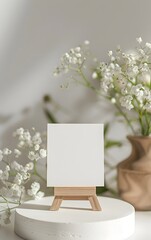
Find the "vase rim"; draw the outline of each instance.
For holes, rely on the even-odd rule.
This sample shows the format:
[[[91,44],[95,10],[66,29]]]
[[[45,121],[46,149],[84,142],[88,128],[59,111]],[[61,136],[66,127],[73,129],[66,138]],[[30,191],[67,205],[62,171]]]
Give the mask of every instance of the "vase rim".
[[[140,138],[144,139],[147,138],[151,138],[151,136],[147,136],[137,135],[127,135],[127,138]]]

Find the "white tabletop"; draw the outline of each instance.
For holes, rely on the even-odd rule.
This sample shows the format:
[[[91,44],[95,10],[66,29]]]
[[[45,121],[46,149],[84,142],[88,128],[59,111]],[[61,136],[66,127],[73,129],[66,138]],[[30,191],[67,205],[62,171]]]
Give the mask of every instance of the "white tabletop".
[[[150,240],[151,238],[151,212],[147,211],[149,212],[136,212],[136,227],[135,234],[128,239],[129,240]],[[17,240],[22,239],[15,234],[13,230],[14,225],[14,221],[12,221],[12,223],[8,225],[2,226],[0,229],[0,239],[5,240]]]

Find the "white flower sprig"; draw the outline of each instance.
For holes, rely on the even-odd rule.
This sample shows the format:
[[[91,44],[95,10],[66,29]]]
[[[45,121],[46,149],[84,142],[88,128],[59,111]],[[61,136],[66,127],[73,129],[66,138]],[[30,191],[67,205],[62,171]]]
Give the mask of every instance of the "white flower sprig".
[[[101,90],[109,100],[113,103],[114,98],[114,103],[120,112],[125,118],[127,122],[131,128],[134,134],[136,134],[134,127],[134,122],[138,124],[139,128],[138,133],[146,136],[150,135],[151,131],[151,82],[151,43],[142,44],[143,42],[141,37],[136,39],[138,45],[133,52],[124,52],[118,47],[113,55],[112,51],[109,52],[109,57],[110,59],[108,63],[100,63],[95,72],[101,85]],[[131,111],[136,115],[131,116],[129,115],[129,111]]]
[[[76,65],[76,72],[71,68],[69,63],[68,71],[63,71],[59,68],[58,74],[63,73],[70,72],[70,77],[80,83],[90,88],[103,97],[111,102],[115,106],[118,111],[124,118],[134,134],[139,134],[145,136],[149,136],[151,133],[151,43],[148,42],[144,44],[141,37],[136,39],[137,43],[136,47],[133,51],[127,52],[123,52],[119,46],[115,52],[111,51],[108,52],[109,60],[108,62],[100,62],[96,59],[93,64],[93,69],[95,69],[92,73],[91,72],[92,76],[90,80],[88,74],[83,70],[89,66],[85,66],[88,60],[92,60],[90,54],[85,55],[81,50],[81,58],[84,59],[84,66]],[[93,82],[97,80],[99,83],[99,87]],[[135,129],[137,125],[139,129]]]
[[[53,74],[55,77],[61,74],[69,74],[68,78],[68,82],[65,84],[61,85],[61,87],[65,87],[66,89],[69,85],[69,82],[75,82],[83,85],[88,87],[92,87],[90,83],[85,76],[84,71],[85,73],[86,65],[86,61],[88,58],[90,54],[89,47],[90,42],[87,39],[83,44],[74,48],[72,48],[61,57],[60,61],[60,65],[54,70]],[[70,73],[72,72],[73,74]]]
[[[27,198],[31,198],[35,199],[40,198],[44,196],[44,192],[40,191],[40,183],[36,182],[31,183],[31,189],[27,189],[26,182],[32,182],[33,177],[35,176],[39,177],[39,180],[46,182],[45,178],[40,175],[37,170],[37,161],[46,157],[46,151],[43,145],[43,140],[41,134],[33,129],[31,134],[29,131],[22,128],[20,128],[15,131],[13,135],[17,140],[17,146],[13,151],[8,148],[4,148],[3,150],[0,150],[0,158],[1,164],[4,164],[0,170],[0,202],[1,206],[5,209],[0,211],[4,216],[0,218],[3,219],[4,223],[10,223],[11,209],[21,204],[22,201]],[[19,162],[22,155],[23,151],[27,154],[26,161],[28,162],[24,166]],[[13,207],[9,206],[13,204]],[[25,154],[24,157],[25,159]]]

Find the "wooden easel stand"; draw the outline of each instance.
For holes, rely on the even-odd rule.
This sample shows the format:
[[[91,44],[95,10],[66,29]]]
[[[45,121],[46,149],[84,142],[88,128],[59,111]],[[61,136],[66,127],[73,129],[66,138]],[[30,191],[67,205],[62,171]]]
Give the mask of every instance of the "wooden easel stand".
[[[52,211],[60,210],[59,209],[63,200],[88,200],[90,203],[93,211],[100,211],[102,210],[99,202],[96,195],[96,187],[55,187],[54,190],[54,199],[51,207],[50,208],[51,212]]]

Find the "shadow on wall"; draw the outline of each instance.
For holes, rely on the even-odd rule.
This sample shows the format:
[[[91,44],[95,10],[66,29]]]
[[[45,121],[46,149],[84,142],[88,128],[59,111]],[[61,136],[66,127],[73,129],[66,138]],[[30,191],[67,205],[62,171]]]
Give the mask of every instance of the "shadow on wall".
[[[91,123],[111,122],[112,124],[111,138],[120,140],[121,135],[121,131],[123,136],[126,135],[125,130],[119,123],[114,124],[113,120],[114,116],[113,111],[113,106],[100,101],[96,95],[91,91],[86,90],[88,89],[83,89],[77,100],[73,99],[73,103],[66,106],[64,106],[60,111],[56,111],[52,106],[47,106],[54,114],[56,119],[61,123]],[[43,109],[44,106],[42,102],[38,102],[36,105],[31,108],[27,108],[15,115],[11,116],[2,116],[1,125],[1,144],[0,148],[8,147],[12,149],[16,148],[16,142],[12,135],[14,131],[18,128],[22,127],[31,130],[33,126],[37,131],[43,132],[47,130],[47,124],[48,120],[45,115]],[[116,164],[120,161],[117,159],[123,160],[124,156],[124,151],[127,152],[127,148],[120,149],[121,151],[118,149],[113,149],[112,153],[107,158],[107,159],[113,167],[112,172],[110,169],[109,173],[106,173],[109,180],[109,185],[115,185],[116,189],[115,179],[116,181],[116,170],[115,172]],[[46,160],[43,159],[38,162],[37,169],[45,179],[46,177]],[[20,163],[24,165],[29,161],[26,154],[21,156]],[[41,185],[42,189],[46,189],[46,184],[41,181]],[[66,97],[66,101],[71,101],[72,98],[68,98],[69,96],[67,93]],[[52,193],[52,189],[47,189],[48,194]],[[120,131],[116,130],[120,127]],[[72,95],[72,91],[70,94]]]
[[[44,107],[47,107],[54,115],[58,122],[63,123],[91,123],[104,122],[108,120],[112,119],[113,112],[112,110],[112,106],[101,103],[96,95],[92,91],[83,88],[80,93],[76,98],[76,93],[79,93],[79,89],[75,87],[75,88],[71,89],[71,93],[62,95],[64,98],[63,106],[59,103],[60,109],[56,109],[53,105],[50,104],[47,106],[41,101],[32,107],[24,109],[18,113],[13,115],[6,115],[8,116],[0,115],[0,122],[1,148],[7,146],[14,147],[14,141],[13,143],[12,133],[18,128],[22,127],[29,130],[33,127],[38,131],[47,131],[47,124],[48,120],[44,112]],[[60,102],[61,102],[61,98],[58,97],[57,102]],[[74,96],[72,101],[72,95]],[[67,104],[64,103],[67,102]]]
[[[22,127],[31,130],[33,126],[37,131],[43,132],[47,130],[47,124],[48,120],[45,115],[43,110],[44,106],[43,102],[41,101],[31,108],[27,108],[18,113],[13,115],[1,116],[0,119],[0,141],[1,139],[0,149],[7,147],[11,149],[17,148],[16,141],[12,135],[14,131],[18,128]],[[63,123],[74,122],[72,123],[81,122],[101,122],[101,116],[99,110],[99,104],[96,104],[97,98],[94,93],[86,89],[82,89],[81,93],[77,100],[73,99],[73,103],[71,100],[69,101],[69,95],[65,93],[66,101],[70,102],[72,104],[67,104],[67,106],[63,106],[59,111],[54,108],[54,106],[48,106],[49,110],[53,112],[58,122]],[[46,162],[40,160],[39,165],[40,170],[43,172],[42,176],[46,176]],[[28,158],[27,160],[24,155],[19,162],[24,165],[28,162]],[[76,95],[74,90],[76,89],[72,89]],[[70,94],[72,95],[72,91]]]

